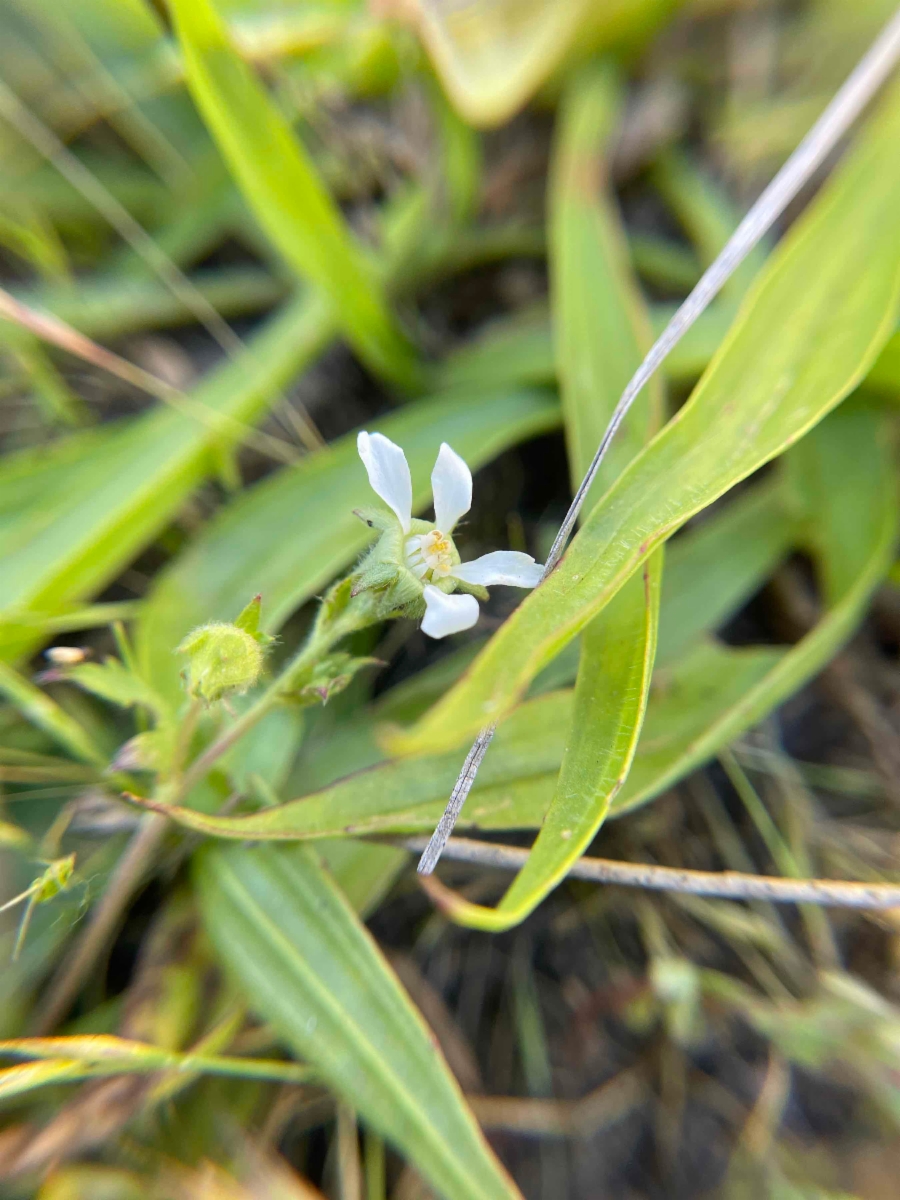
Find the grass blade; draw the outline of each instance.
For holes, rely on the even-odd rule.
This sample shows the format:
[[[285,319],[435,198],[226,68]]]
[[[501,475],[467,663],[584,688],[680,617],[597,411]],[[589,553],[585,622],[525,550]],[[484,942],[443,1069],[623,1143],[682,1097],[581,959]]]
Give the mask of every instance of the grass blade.
[[[618,107],[614,80],[609,69],[588,70],[574,80],[561,106],[561,130],[551,182],[552,208],[552,264],[562,398],[571,472],[576,487],[585,474],[619,398],[650,343],[649,323],[629,268],[625,238],[612,202],[599,193],[607,172],[600,147],[608,141]],[[662,563],[660,548],[584,632],[571,727],[556,792],[528,861],[495,910],[468,903],[459,907],[462,921],[497,931],[519,923],[564,876],[595,835],[631,766],[648,700],[656,648]],[[639,451],[661,419],[662,393],[655,379],[631,411],[587,498],[589,507]],[[424,856],[419,871],[428,871]]]
[[[186,76],[191,93],[249,205],[283,257],[302,277],[311,280],[330,298],[338,319],[364,360],[381,374],[407,387],[415,384],[418,374],[410,345],[398,329],[362,250],[357,246],[309,158],[286,121],[231,42],[225,26],[210,0],[170,0],[170,8],[183,53]]]
[[[251,853],[239,847],[219,847],[201,852],[196,868],[203,916],[220,959],[236,977],[253,1008],[270,1022],[295,1052],[309,1062],[370,1126],[398,1147],[440,1194],[453,1200],[506,1200],[519,1194],[488,1147],[430,1033],[360,921],[311,850],[261,847]]]
[[[797,440],[838,404],[864,377],[896,325],[900,303],[900,210],[896,204],[900,165],[891,149],[900,134],[900,87],[892,89],[858,146],[777,250],[745,302],[735,326],[686,405],[620,477],[588,519],[559,568],[528,597],[482,653],[468,674],[413,731],[394,740],[395,749],[414,754],[449,747],[510,710],[535,675],[596,616],[647,556],[689,518]]]

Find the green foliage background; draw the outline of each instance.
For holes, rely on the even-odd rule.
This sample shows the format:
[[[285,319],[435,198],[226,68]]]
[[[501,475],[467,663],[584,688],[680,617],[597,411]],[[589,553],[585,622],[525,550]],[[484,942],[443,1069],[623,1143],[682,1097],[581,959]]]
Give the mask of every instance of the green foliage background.
[[[518,926],[565,876],[608,818],[638,809],[720,754],[814,677],[855,632],[894,563],[897,535],[896,407],[900,384],[900,83],[887,87],[806,207],[739,271],[629,415],[561,566],[511,614],[376,696],[364,669],[327,707],[276,706],[199,774],[189,766],[243,717],[258,693],[205,710],[187,702],[174,649],[197,624],[232,620],[258,592],[273,665],[297,646],[318,597],[352,566],[370,537],[352,511],[371,499],[348,418],[326,443],[300,405],[286,425],[284,393],[346,345],[385,398],[376,428],[406,449],[418,512],[428,507],[427,472],[445,440],[477,471],[510,449],[562,428],[573,487],[582,476],[622,389],[672,307],[725,242],[739,211],[674,124],[638,165],[677,237],[626,229],[616,189],[629,92],[672,31],[730,17],[728,3],[475,4],[471,27],[423,2],[417,30],[352,0],[274,5],[215,0],[6,2],[0,7],[0,237],[10,294],[29,311],[62,321],[50,339],[33,320],[0,322],[5,417],[0,475],[1,900],[25,890],[30,916],[22,954],[0,977],[0,1029],[9,1040],[42,1031],[66,1038],[4,1042],[8,1054],[33,1060],[0,1071],[0,1096],[12,1131],[59,1119],[98,1078],[132,1078],[145,1165],[128,1164],[103,1141],[72,1141],[57,1170],[27,1140],[0,1157],[16,1196],[197,1195],[199,1162],[214,1159],[211,1196],[253,1176],[288,1197],[314,1194],[242,1145],[229,1154],[201,1107],[250,1130],[249,1104],[217,1077],[241,1077],[254,1103],[310,1080],[338,1101],[333,1194],[357,1200],[357,1117],[364,1128],[368,1200],[388,1195],[383,1143],[448,1200],[519,1196],[434,1040],[364,923],[411,864],[404,849],[364,839],[431,831],[473,734],[488,720],[501,721],[459,829],[537,832],[530,858],[495,905],[456,897],[452,917],[488,933]],[[806,51],[804,84],[765,102],[721,106],[709,134],[749,192],[787,155],[888,9],[860,4],[850,31],[841,5],[822,1],[806,5],[792,36]],[[550,296],[449,345],[428,328],[427,299],[470,271],[509,259],[546,260]],[[487,214],[483,201],[498,126],[531,102],[553,129],[545,224]],[[159,995],[129,1009],[91,989],[91,976],[141,886],[162,879],[158,919]],[[182,325],[205,329],[211,366],[158,365],[107,407],[98,368],[78,381],[75,332],[129,356],[132,336]],[[716,635],[791,555],[803,555],[818,589],[814,615],[791,645],[730,645]],[[383,123],[410,92],[427,120],[426,155],[391,163],[377,200],[359,179],[358,150],[337,145],[335,112],[369,105]],[[804,1054],[735,979],[689,979],[743,1015],[791,1060]],[[36,676],[37,653],[56,642],[101,646],[100,661]],[[187,1148],[146,1124],[163,1104],[182,1105],[194,1142]],[[815,1002],[855,1013],[878,1003],[833,980]],[[108,836],[78,832],[88,794],[109,821]],[[74,851],[76,872],[60,891],[40,873]],[[783,1167],[768,1163],[770,1195],[795,1195]],[[549,517],[528,527],[534,550],[553,534]],[[880,1082],[883,1106],[897,1118],[896,1083]],[[136,599],[121,598],[127,572],[144,579]],[[356,634],[353,654],[378,653],[383,644]],[[189,950],[171,951],[187,922]],[[782,858],[784,874],[812,869]]]

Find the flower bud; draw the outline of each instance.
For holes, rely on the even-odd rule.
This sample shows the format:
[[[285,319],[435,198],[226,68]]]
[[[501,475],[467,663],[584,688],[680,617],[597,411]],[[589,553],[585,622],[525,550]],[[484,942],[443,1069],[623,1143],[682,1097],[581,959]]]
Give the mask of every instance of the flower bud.
[[[262,671],[264,659],[263,647],[254,635],[232,623],[212,622],[190,632],[177,648],[177,652],[188,656],[189,662],[186,674],[187,687],[191,696],[208,704],[214,703],[230,695],[242,694],[256,684]]]
[[[42,877],[38,880],[34,895],[35,903],[43,903],[53,898],[60,892],[66,890],[72,878],[75,864],[75,853],[66,857],[51,861],[47,865],[47,869]]]

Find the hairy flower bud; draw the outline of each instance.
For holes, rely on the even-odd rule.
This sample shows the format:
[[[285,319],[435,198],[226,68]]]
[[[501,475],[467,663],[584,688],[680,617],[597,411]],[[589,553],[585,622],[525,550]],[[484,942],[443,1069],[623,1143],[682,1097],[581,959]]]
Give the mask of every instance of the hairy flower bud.
[[[222,622],[211,622],[190,632],[177,648],[177,652],[188,656],[189,662],[185,675],[188,691],[194,698],[212,704],[230,695],[243,693],[256,684],[262,672],[264,661],[264,651],[258,640],[252,634],[236,625]]]

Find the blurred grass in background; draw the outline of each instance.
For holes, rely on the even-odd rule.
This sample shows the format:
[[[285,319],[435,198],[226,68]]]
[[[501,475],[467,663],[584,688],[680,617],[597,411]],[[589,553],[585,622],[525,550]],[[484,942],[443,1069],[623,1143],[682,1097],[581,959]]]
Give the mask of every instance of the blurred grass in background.
[[[281,704],[182,791],[186,768],[252,704],[253,696],[203,710],[185,700],[175,648],[195,625],[232,620],[258,592],[274,670],[303,641],[324,590],[354,563],[370,537],[352,510],[370,500],[355,431],[378,428],[407,451],[419,512],[437,447],[445,440],[478,472],[465,556],[507,544],[543,558],[620,392],[650,342],[893,11],[887,0],[601,0],[296,0],[0,0],[0,728],[0,896],[2,918],[0,1191],[13,1199],[330,1197],[336,1200],[497,1197],[888,1197],[896,1195],[900,1002],[896,908],[862,914],[559,881],[584,850],[628,862],[882,884],[898,881],[898,652],[896,411],[900,393],[900,84],[889,86],[845,147],[672,354],[616,442],[564,564],[512,617],[510,593],[495,593],[477,629],[444,645],[402,620],[355,634],[346,647],[368,664],[321,703]],[[456,924],[424,897],[397,837],[431,831],[484,712],[505,716],[459,826],[536,849],[511,887],[501,872],[446,863]],[[122,792],[170,804],[173,821],[123,802]],[[81,663],[41,658],[48,645],[85,652]]]

